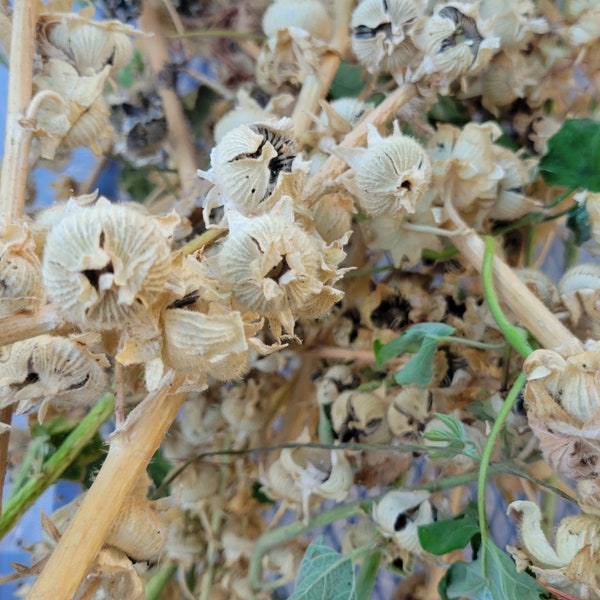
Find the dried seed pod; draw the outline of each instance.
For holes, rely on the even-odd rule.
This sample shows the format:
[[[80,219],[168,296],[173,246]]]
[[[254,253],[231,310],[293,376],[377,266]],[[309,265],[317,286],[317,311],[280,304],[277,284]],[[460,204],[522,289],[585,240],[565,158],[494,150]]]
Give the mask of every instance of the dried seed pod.
[[[44,297],[44,291],[41,280],[41,265],[35,251],[35,245],[30,228],[24,223],[15,222],[9,223],[8,218],[2,218],[0,225],[1,236],[0,241],[0,318],[12,315],[18,312],[34,312],[39,306]]]
[[[355,195],[361,209],[369,216],[387,216],[401,222],[408,214],[414,213],[417,205],[427,190],[431,181],[431,167],[429,158],[424,150],[416,140],[402,134],[397,123],[395,123],[393,135],[383,138],[372,125],[368,125],[368,147],[364,149],[336,147],[333,152],[351,166],[352,172],[342,180],[349,191]]]
[[[536,576],[555,588],[571,593],[576,593],[577,597],[586,598],[598,597],[600,593],[600,578],[597,571],[597,562],[600,556],[600,521],[597,517],[583,514],[565,517],[557,527],[553,548],[548,541],[541,526],[542,516],[539,507],[531,501],[515,501],[508,506],[508,514],[515,518],[523,544],[523,548],[507,547],[520,566],[519,570],[527,568],[532,570]]]
[[[263,31],[267,37],[274,37],[281,30],[292,28],[302,29],[318,40],[329,41],[333,27],[332,20],[322,2],[318,0],[274,0],[268,7],[263,16],[262,23]]]
[[[296,161],[295,143],[290,136],[292,123],[288,118],[275,122],[241,125],[228,133],[223,138],[211,151],[211,168],[208,172],[198,171],[199,175],[216,184],[205,201],[204,213],[206,221],[210,223],[210,211],[217,206],[223,205],[228,208],[234,208],[248,217],[266,212],[273,206],[268,201],[277,186],[285,181],[285,174],[299,174],[306,171],[306,167],[299,157]]]
[[[89,406],[94,403],[106,388],[108,381],[105,369],[110,365],[104,355],[93,354],[86,345],[92,341],[85,336],[67,338],[42,335],[4,347],[0,359],[0,408],[18,403],[17,412],[22,413],[41,403],[38,414],[39,421],[43,420],[48,404],[62,411],[77,406]]]
[[[430,493],[426,491],[414,491],[394,490],[386,494],[373,508],[373,519],[385,537],[391,538],[400,549],[416,554],[420,554],[424,551],[418,539],[417,530],[419,526],[434,522],[433,510],[429,501]]]
[[[358,379],[352,372],[349,366],[345,365],[336,365],[329,368],[323,375],[316,384],[316,397],[319,404],[324,405],[330,404],[339,396],[341,392],[355,388],[358,384]]]
[[[279,204],[276,211],[258,217],[248,218],[233,212],[229,213],[230,232],[215,259],[215,275],[231,293],[237,304],[244,310],[251,311],[268,318],[275,336],[279,338],[282,328],[289,334],[293,333],[296,318],[315,318],[322,315],[342,297],[342,292],[331,286],[345,272],[337,267],[345,255],[341,248],[347,237],[328,246],[317,235],[310,235],[293,221],[291,200]]]
[[[38,51],[46,58],[54,58],[68,62],[77,68],[80,75],[88,75],[101,72],[107,65],[114,73],[127,64],[134,52],[129,35],[140,35],[137,30],[118,21],[93,21],[73,13],[50,13],[40,15],[38,22]]]
[[[407,34],[408,27],[421,12],[421,3],[414,0],[364,0],[355,7],[351,21],[351,46],[360,63],[364,65],[370,73],[385,72],[395,73],[407,67],[417,55],[417,51]]]
[[[331,411],[332,426],[337,437],[341,442],[388,443],[392,438],[386,420],[389,401],[373,393],[362,393],[349,390],[341,393],[333,403]]]
[[[524,368],[528,381],[525,391],[525,397],[528,420],[533,431],[540,442],[540,447],[546,459],[565,476],[576,479],[597,477],[600,460],[600,436],[596,425],[600,412],[600,354],[594,348],[564,359],[558,352],[547,350],[536,350],[525,361]]]
[[[410,386],[401,390],[392,400],[388,408],[387,417],[388,426],[392,434],[398,438],[410,440],[418,440],[425,427],[426,423],[432,417],[433,397],[429,390],[415,386]]]
[[[271,398],[264,392],[262,383],[254,379],[249,380],[228,390],[223,390],[223,400],[221,406],[223,416],[228,423],[231,429],[239,438],[246,439],[250,436],[261,431],[270,417]]]
[[[171,258],[168,238],[172,233],[178,219],[174,216],[164,221],[164,234],[160,222],[139,212],[101,200],[94,206],[73,211],[55,226],[47,236],[42,267],[44,282],[50,300],[55,302],[68,321],[84,327],[104,330],[135,325],[147,319],[148,310],[152,308],[162,291],[170,273]]]
[[[595,323],[600,325],[600,266],[593,264],[580,264],[568,270],[559,281],[558,291],[562,301],[570,313],[573,323],[577,325],[584,314]]]
[[[174,496],[178,497],[181,508],[185,510],[189,510],[195,514],[218,494],[220,482],[222,477],[220,467],[211,463],[205,462],[194,462],[186,467],[177,477],[172,487]]]
[[[552,280],[544,273],[538,269],[526,268],[518,268],[513,271],[527,286],[535,295],[539,299],[549,308],[555,308],[559,301],[557,288]]]

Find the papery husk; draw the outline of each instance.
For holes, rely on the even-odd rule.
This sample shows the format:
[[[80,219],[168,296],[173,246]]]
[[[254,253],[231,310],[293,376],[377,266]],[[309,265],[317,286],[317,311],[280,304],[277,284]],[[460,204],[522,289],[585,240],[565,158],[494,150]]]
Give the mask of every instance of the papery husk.
[[[106,388],[108,381],[106,369],[110,364],[103,354],[94,354],[87,345],[96,341],[95,337],[75,336],[69,338],[41,335],[3,348],[0,363],[0,409],[17,403],[16,413],[23,413],[40,404],[38,419],[42,422],[49,405],[61,410],[91,406]]]
[[[600,325],[600,266],[593,264],[580,264],[568,270],[561,278],[558,285],[558,291],[562,301],[569,312],[572,320],[576,326],[584,315],[595,323]]]
[[[141,213],[100,200],[96,206],[75,210],[59,222],[48,234],[42,268],[45,286],[50,300],[56,303],[67,320],[86,328],[107,329],[132,326],[147,322],[151,317],[151,310],[159,298],[171,271],[170,243],[161,230],[162,225]],[[176,226],[172,218],[171,231]]]
[[[332,33],[333,23],[323,3],[318,0],[277,0],[269,4],[262,18],[263,31],[268,38],[276,35],[278,31],[293,28],[302,29],[315,38],[324,41],[328,41]]]

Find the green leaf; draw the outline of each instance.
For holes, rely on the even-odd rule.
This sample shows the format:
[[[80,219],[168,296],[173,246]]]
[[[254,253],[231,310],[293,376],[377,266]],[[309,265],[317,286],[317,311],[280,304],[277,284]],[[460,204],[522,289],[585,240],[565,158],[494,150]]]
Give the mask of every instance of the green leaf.
[[[329,444],[333,445],[335,440],[334,431],[331,424],[330,412],[330,408],[319,403],[319,417],[318,430],[319,442],[322,444]]]
[[[600,162],[600,122],[589,119],[574,119],[566,121],[558,132],[548,140],[548,153],[542,157],[539,163],[540,172],[547,184],[570,187],[574,186],[584,188],[596,192],[600,192],[600,170],[598,166]]]
[[[421,387],[426,387],[431,381],[433,377],[433,360],[437,345],[437,340],[434,338],[425,338],[422,343],[418,353],[393,375],[395,380],[399,385],[404,385],[415,384]]]
[[[430,524],[419,526],[417,531],[419,541],[424,549],[428,552],[435,555],[442,555],[451,551],[464,548],[471,540],[472,538],[480,533],[476,504],[472,503],[465,511],[451,519],[439,521]]]
[[[273,500],[262,491],[262,484],[258,481],[254,481],[251,488],[251,492],[252,498],[263,504],[273,504],[276,502]]]
[[[288,600],[320,600],[324,599],[333,600],[355,600],[355,577],[353,564],[350,557],[341,554],[323,544],[323,536],[312,542],[307,549],[302,560],[299,568],[295,591]]]
[[[566,223],[568,228],[573,232],[573,241],[575,245],[580,246],[592,237],[590,218],[586,203],[581,204],[576,204],[569,210]]]
[[[547,597],[546,591],[537,584],[535,579],[523,572],[517,572],[514,564],[511,559],[488,538],[485,545],[487,557],[486,579],[481,572],[481,557],[471,563],[457,562],[452,564],[440,582],[438,589],[442,600],[452,600],[466,597],[470,600],[540,600]]]
[[[411,326],[400,334],[397,338],[386,344],[382,344],[379,340],[375,340],[374,345],[374,350],[377,366],[380,367],[386,362],[404,352],[408,352],[412,353],[417,352],[422,341],[427,337],[446,336],[451,335],[456,331],[455,328],[446,324],[432,322],[430,323],[421,323]]]
[[[435,415],[448,429],[452,434],[454,438],[463,442],[467,442],[465,430],[462,422],[458,418],[453,415],[441,413],[435,413]]]
[[[343,97],[357,97],[363,89],[365,84],[362,78],[362,68],[344,61],[342,61],[334,77],[329,93],[330,99],[334,100]]]

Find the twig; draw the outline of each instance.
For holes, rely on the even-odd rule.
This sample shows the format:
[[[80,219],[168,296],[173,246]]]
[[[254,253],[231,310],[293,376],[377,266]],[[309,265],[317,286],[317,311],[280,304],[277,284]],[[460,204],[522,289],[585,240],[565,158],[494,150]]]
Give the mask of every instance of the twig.
[[[33,337],[52,332],[64,325],[64,319],[58,312],[56,306],[51,303],[42,307],[34,314],[21,313],[0,319],[0,345],[7,345]]]
[[[108,454],[100,471],[69,526],[62,536],[39,577],[30,591],[29,600],[53,600],[73,597],[101,548],[124,502],[144,472],[147,465],[176,416],[187,395],[174,393],[182,381],[170,371],[163,379],[157,391],[152,393],[130,413],[124,426],[113,434]]]
[[[31,0],[21,0],[13,4],[12,34],[11,42],[4,155],[0,178],[0,213],[15,217],[21,216],[24,208],[29,152],[32,136],[31,131],[23,127],[21,121],[26,113],[32,94],[32,77],[36,16],[36,4]],[[8,432],[0,435],[0,516],[2,513],[2,492],[7,468],[9,436]],[[12,405],[0,410],[0,427],[3,423],[10,424],[13,410]]]

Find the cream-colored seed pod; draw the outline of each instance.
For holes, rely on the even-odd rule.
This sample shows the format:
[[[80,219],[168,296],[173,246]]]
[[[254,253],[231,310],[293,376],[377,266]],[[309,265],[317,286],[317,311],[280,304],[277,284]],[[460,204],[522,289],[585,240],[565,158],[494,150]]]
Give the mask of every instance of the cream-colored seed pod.
[[[5,217],[0,225],[0,318],[12,315],[18,312],[33,312],[38,308],[44,296],[44,291],[41,280],[41,267],[40,262],[35,252],[35,245],[30,228],[24,223],[14,222],[10,224]]]
[[[41,402],[38,418],[43,420],[48,404],[62,410],[78,406],[88,406],[94,403],[106,388],[108,381],[105,369],[110,365],[104,355],[95,355],[88,348],[84,339],[56,337],[48,335],[42,335],[4,347],[0,361],[0,409],[16,403],[18,413],[25,412]]]
[[[427,422],[432,416],[433,397],[429,390],[415,386],[411,386],[403,389],[393,398],[389,406],[387,414],[387,420],[388,426],[393,435],[402,439],[417,439],[424,429]]]
[[[568,270],[559,281],[558,291],[562,301],[568,310],[574,323],[577,324],[584,314],[595,323],[600,324],[600,266],[593,264],[580,264]]]
[[[346,186],[356,197],[361,210],[370,216],[387,216],[400,221],[407,215],[415,212],[417,204],[429,187],[431,180],[431,168],[429,157],[417,141],[401,133],[395,122],[393,135],[386,137],[381,137],[375,128],[369,124],[368,137],[368,148],[363,149],[337,147],[333,152],[352,167],[352,174],[343,181]]]
[[[112,204],[102,199],[95,206],[74,210],[49,232],[45,247],[42,267],[44,282],[50,300],[55,302],[67,320],[86,328],[103,330],[131,326],[146,320],[147,313],[156,302],[169,276],[171,261],[168,237],[175,226],[175,219],[165,223],[163,231],[159,222],[136,211]]]
[[[62,144],[65,149],[70,149],[83,146],[90,146],[98,155],[101,150],[97,140],[105,133],[110,130],[109,123],[110,110],[104,97],[100,96],[83,112],[78,108],[74,108],[72,102],[69,114],[69,119],[71,126],[65,137],[62,139]]]
[[[341,242],[328,246],[318,237],[309,235],[294,222],[290,202],[283,202],[275,212],[250,219],[232,211],[229,215],[230,232],[215,260],[219,278],[230,290],[236,302],[245,310],[256,312],[268,318],[276,336],[281,326],[289,333],[293,333],[295,319],[302,317],[315,318],[325,313],[337,301],[341,299],[342,293],[331,286],[344,272],[336,267],[345,255],[340,247]]]
[[[544,273],[538,269],[528,268],[523,267],[514,269],[515,274],[520,278],[535,295],[539,299],[549,308],[554,308],[558,303],[558,291],[553,281]]]
[[[204,529],[200,520],[191,518],[183,513],[172,519],[169,524],[166,542],[163,551],[163,557],[175,561],[186,569],[190,568],[196,563],[197,559],[205,553],[206,545],[207,544]]]
[[[356,6],[351,19],[351,46],[360,63],[364,65],[370,73],[385,72],[395,73],[408,66],[412,59],[417,55],[417,51],[412,42],[407,36],[407,27],[421,13],[421,3],[414,0],[364,0]]]
[[[213,182],[216,187],[216,193],[224,195],[225,199],[219,203],[232,206],[247,216],[259,214],[265,210],[264,204],[275,188],[282,173],[291,173],[295,155],[295,144],[289,136],[291,129],[291,122],[288,118],[276,122],[263,124],[241,125],[228,133],[223,138],[211,151],[211,171],[198,171],[199,175]]]
[[[414,491],[394,490],[386,494],[373,508],[373,519],[383,535],[393,540],[400,549],[419,554],[423,551],[417,535],[418,526],[432,523],[434,520],[432,507],[429,501],[430,493],[425,491]]]
[[[391,440],[391,434],[387,425],[386,418],[389,402],[374,393],[363,393],[350,390],[341,393],[333,403],[331,412],[332,426],[337,437],[342,442],[387,443]]]
[[[324,405],[329,405],[344,391],[357,387],[358,383],[358,379],[353,373],[349,366],[345,365],[334,365],[328,369],[316,383],[316,397],[319,404]]]
[[[87,75],[99,72],[108,65],[114,73],[128,63],[133,53],[133,48],[129,35],[134,34],[140,34],[135,29],[117,21],[106,21],[94,22],[74,13],[66,14],[53,13],[41,15],[38,24],[38,29],[41,33],[40,44],[42,53],[51,58],[58,58],[69,62],[75,66],[81,75]]]
[[[292,27],[304,30],[316,39],[327,41],[331,36],[333,25],[332,20],[322,2],[318,0],[276,0],[269,5],[263,16],[262,25],[265,35],[270,38],[276,35],[278,31]]]

